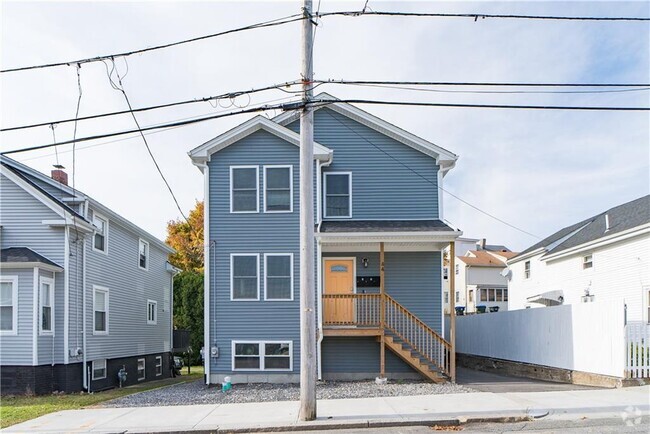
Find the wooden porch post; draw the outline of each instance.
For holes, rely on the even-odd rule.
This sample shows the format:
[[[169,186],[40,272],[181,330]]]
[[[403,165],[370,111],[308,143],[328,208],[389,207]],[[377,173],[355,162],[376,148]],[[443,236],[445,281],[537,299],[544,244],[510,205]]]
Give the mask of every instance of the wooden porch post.
[[[380,358],[380,378],[385,378],[385,308],[386,304],[385,295],[384,272],[384,242],[380,242],[380,260],[379,258],[380,266],[380,295],[381,293],[380,302],[380,323],[381,331]]]
[[[456,331],[455,295],[456,294],[455,283],[455,241],[450,242],[449,281],[450,292],[449,294],[450,314],[450,335],[449,333],[451,347],[450,362],[450,374],[451,380],[454,384],[456,381],[456,347],[455,343]]]

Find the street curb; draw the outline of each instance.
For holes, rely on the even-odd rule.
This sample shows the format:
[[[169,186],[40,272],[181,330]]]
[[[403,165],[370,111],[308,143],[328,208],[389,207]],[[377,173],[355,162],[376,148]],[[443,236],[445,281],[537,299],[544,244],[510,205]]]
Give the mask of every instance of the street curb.
[[[178,431],[165,431],[164,434],[178,434],[191,432],[193,434],[231,434],[254,433],[277,432],[314,431],[345,429],[383,428],[394,427],[419,426],[459,426],[472,423],[511,423],[528,421],[533,420],[528,416],[500,416],[496,417],[462,417],[438,419],[382,420],[371,420],[360,422],[353,422],[327,423],[317,422],[313,423],[305,422],[298,424],[261,427],[235,428],[221,428],[204,430]]]

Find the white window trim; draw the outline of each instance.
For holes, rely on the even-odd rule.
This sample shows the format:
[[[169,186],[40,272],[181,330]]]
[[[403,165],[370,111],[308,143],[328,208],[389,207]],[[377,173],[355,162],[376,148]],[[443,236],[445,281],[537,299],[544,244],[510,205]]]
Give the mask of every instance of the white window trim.
[[[54,304],[55,300],[55,286],[54,288],[55,283],[54,279],[48,277],[40,276],[39,279],[39,335],[44,336],[54,336],[55,322],[55,308]],[[41,292],[43,283],[50,285],[50,296],[51,320],[52,330],[43,330],[43,323],[42,318],[43,308]]]
[[[230,300],[238,302],[252,302],[260,300],[260,282],[261,278],[260,273],[260,253],[230,253]],[[257,277],[257,297],[249,299],[234,299],[234,257],[240,256],[255,256],[256,260],[257,270],[256,269]]]
[[[267,340],[263,341],[255,340],[239,340],[231,342],[231,365],[232,371],[253,371],[276,372],[289,372],[293,371],[293,341],[279,339],[277,340]],[[289,359],[290,361],[288,369],[266,369],[264,366],[264,360],[265,356],[264,351],[264,344],[289,344]],[[258,344],[259,348],[260,368],[256,369],[250,368],[242,369],[244,368],[236,369],[235,366],[235,348],[236,344]],[[248,357],[254,357],[253,355]]]
[[[106,358],[101,360],[93,360],[91,366],[92,380],[99,380],[107,378],[107,362]],[[104,376],[100,377],[96,377],[95,374],[95,364],[99,362],[103,362],[104,374]]]
[[[92,321],[92,325],[93,335],[109,335],[109,321],[110,315],[109,310],[110,302],[110,297],[109,288],[97,285],[93,285],[93,290]],[[99,290],[99,292],[104,292],[106,295],[105,302],[106,300],[106,331],[99,331],[95,330],[95,308],[96,294]]]
[[[293,253],[264,253],[264,301],[294,301],[294,257]],[[267,290],[267,258],[271,256],[280,256],[278,257],[289,256],[290,258],[290,298],[269,298]]]
[[[156,325],[157,323],[158,314],[157,307],[157,301],[149,299],[147,301],[147,310],[146,314],[147,324],[150,325]],[[150,304],[154,304],[154,319],[152,320],[149,319],[149,308]]]
[[[259,213],[259,201],[260,197],[259,186],[259,166],[253,165],[246,165],[242,166],[230,166],[229,194],[230,198],[230,213],[239,213],[243,214],[252,213]],[[256,211],[233,211],[233,174],[234,170],[239,169],[253,169],[253,168],[257,171],[255,176],[256,180]]]
[[[94,231],[93,234],[92,243],[91,243],[93,251],[108,255],[108,245],[109,223],[109,219],[103,215],[94,211],[93,212],[93,217],[92,221],[94,226],[94,221],[95,217],[99,218],[105,222],[104,227],[104,250],[97,249],[95,246],[95,242],[94,237],[97,231]]]
[[[0,331],[0,336],[9,336],[18,334],[18,325],[17,321],[18,315],[18,276],[14,275],[4,275],[0,277],[0,282],[12,282],[12,330],[6,330]]]
[[[532,274],[532,264],[530,260],[524,262],[524,279],[530,279],[530,278]],[[528,271],[526,268],[526,264],[528,264]]]
[[[142,381],[146,379],[146,359],[142,358],[138,359],[137,358],[136,369],[137,381]],[[143,376],[141,377],[138,376],[138,370],[139,372],[138,365],[142,360],[143,364],[143,368],[142,373],[143,371]]]
[[[141,238],[139,238],[138,247],[137,260],[138,268],[142,270],[147,271],[148,269],[150,257],[150,246],[149,242]],[[145,248],[146,256],[145,254],[146,259],[145,264],[147,265],[143,268],[140,264],[140,243],[144,243],[146,246],[146,250]]]
[[[582,262],[581,266],[584,271],[593,270],[595,264],[594,263],[594,258],[593,254],[586,254],[582,255]],[[591,258],[589,262],[592,265],[589,267],[585,267],[585,264],[589,263],[584,260],[588,257],[590,257]]]
[[[264,213],[292,213],[293,211],[294,192],[293,187],[294,182],[293,175],[293,165],[263,165],[263,207]],[[290,200],[290,206],[289,210],[282,210],[270,211],[266,209],[266,199],[267,169],[272,169],[289,168],[289,184],[290,194],[289,192]]]
[[[333,219],[339,219],[352,218],[353,213],[352,208],[353,201],[352,198],[352,172],[323,172],[323,212],[324,218]],[[327,175],[349,175],[349,215],[345,216],[327,216]]]
[[[162,356],[156,356],[155,359],[155,376],[162,376],[163,371]],[[160,373],[158,373],[158,367],[160,367]]]

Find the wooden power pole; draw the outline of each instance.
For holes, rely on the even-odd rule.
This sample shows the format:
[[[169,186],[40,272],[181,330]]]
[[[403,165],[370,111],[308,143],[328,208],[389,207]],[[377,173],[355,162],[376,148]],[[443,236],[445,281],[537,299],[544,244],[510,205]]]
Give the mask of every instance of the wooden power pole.
[[[302,110],[300,121],[300,333],[300,403],[299,420],[308,421],[316,419],[316,382],[317,378],[316,363],[316,314],[314,276],[314,216],[313,185],[313,111],[306,105]],[[302,43],[302,79],[303,103],[309,103],[312,97],[313,63],[312,51],[313,47],[312,8],[312,0],[303,0]]]
[[[456,319],[455,301],[456,291],[455,287],[456,281],[455,274],[455,241],[450,242],[449,261],[449,281],[450,291],[449,295],[450,315],[450,335],[449,333],[451,347],[450,354],[450,374],[451,380],[454,384],[456,381]]]

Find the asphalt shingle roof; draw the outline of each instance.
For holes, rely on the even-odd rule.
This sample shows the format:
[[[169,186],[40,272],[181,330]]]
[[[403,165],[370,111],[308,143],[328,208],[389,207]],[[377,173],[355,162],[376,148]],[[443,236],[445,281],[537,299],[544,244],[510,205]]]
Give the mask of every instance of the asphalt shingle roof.
[[[541,248],[547,249],[547,254],[556,253],[596,240],[605,236],[609,236],[650,222],[650,195],[648,195],[612,208],[604,212],[564,228],[526,249],[516,256],[521,256]],[[607,232],[605,218],[607,214],[609,221],[609,229]]]
[[[325,221],[321,223],[320,233],[370,232],[432,232],[436,231],[445,232],[454,230],[443,222],[439,220],[419,220],[415,221],[411,220],[405,221],[392,220],[378,221],[366,221],[360,220],[358,221]]]
[[[11,248],[0,249],[0,263],[32,263],[36,262],[59,267],[61,266],[30,249],[26,247],[11,247]]]

